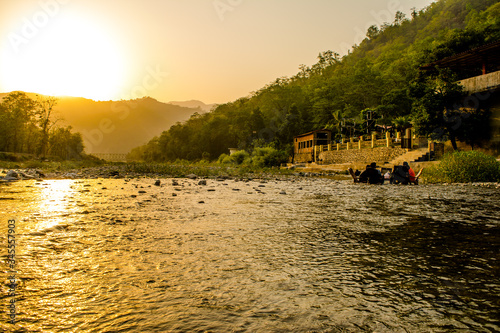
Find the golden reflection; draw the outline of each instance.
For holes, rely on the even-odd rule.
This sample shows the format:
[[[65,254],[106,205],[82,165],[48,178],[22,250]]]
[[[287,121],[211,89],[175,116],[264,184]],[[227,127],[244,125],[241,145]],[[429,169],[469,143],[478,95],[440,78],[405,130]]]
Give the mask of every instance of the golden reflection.
[[[36,203],[38,210],[33,214],[38,217],[39,223],[37,227],[38,230],[42,230],[56,226],[62,223],[69,214],[70,212],[69,206],[71,198],[73,198],[76,192],[74,187],[75,181],[70,179],[66,179],[62,180],[47,180],[41,185],[41,190],[39,199]]]

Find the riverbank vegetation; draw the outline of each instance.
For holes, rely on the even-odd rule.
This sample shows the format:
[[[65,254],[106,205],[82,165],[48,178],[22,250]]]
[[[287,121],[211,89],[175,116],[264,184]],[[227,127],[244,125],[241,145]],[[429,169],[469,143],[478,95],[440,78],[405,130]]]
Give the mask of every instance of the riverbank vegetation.
[[[74,160],[43,162],[38,160],[14,161],[0,161],[0,169],[9,170],[23,170],[36,169],[50,178],[53,177],[91,178],[100,177],[137,177],[141,176],[156,177],[171,177],[175,178],[190,177],[205,177],[216,178],[235,177],[258,178],[268,178],[276,176],[289,176],[296,173],[296,171],[274,167],[259,167],[250,164],[244,165],[233,163],[227,163],[211,162],[204,160],[196,162],[181,160],[160,163],[154,162],[107,162],[100,160]],[[4,176],[0,171],[0,177]]]
[[[26,93],[22,92],[12,92],[1,100],[0,107],[0,150],[5,156],[1,159],[16,158],[17,154],[26,154],[45,159],[48,155],[60,159],[67,159],[82,158],[83,149],[84,149],[82,137],[79,133],[73,133],[71,126],[60,126],[57,124],[60,119],[54,113],[54,107],[57,103],[57,99],[50,97],[39,97],[35,100],[28,97]]]
[[[457,77],[448,72],[421,71],[420,67],[439,59],[483,45],[500,39],[500,3],[495,0],[440,0],[419,11],[413,10],[410,18],[398,11],[393,21],[369,27],[363,40],[358,43],[344,57],[330,50],[321,53],[316,64],[309,66],[301,65],[297,74],[291,77],[281,77],[250,95],[216,107],[211,113],[193,115],[187,122],[176,124],[143,146],[135,148],[129,155],[130,159],[151,162],[162,162],[183,159],[193,161],[204,159],[226,161],[238,158],[245,162],[247,156],[227,157],[228,148],[236,148],[246,151],[250,157],[256,148],[272,148],[287,156],[291,156],[293,136],[323,127],[332,130],[335,139],[345,136],[358,136],[389,126],[398,127],[402,119],[413,124],[419,134],[438,140],[463,140],[477,147],[485,137],[484,127],[489,122],[488,101],[466,111],[449,104],[451,100],[462,96],[460,88],[452,84]],[[437,88],[440,93],[434,95]]]
[[[500,163],[493,157],[478,151],[456,151],[445,155],[438,165],[429,168],[425,170],[424,175],[426,182],[431,183],[458,183],[481,182],[500,182]]]
[[[51,160],[51,161],[36,159],[29,155],[20,155],[25,157],[19,157],[19,155],[14,155],[4,153],[0,153],[0,169],[37,169],[48,172],[65,171],[88,168],[107,165],[110,164],[102,160],[90,157],[70,160]],[[3,158],[6,156],[10,156],[10,158]],[[15,158],[11,157],[16,156]]]

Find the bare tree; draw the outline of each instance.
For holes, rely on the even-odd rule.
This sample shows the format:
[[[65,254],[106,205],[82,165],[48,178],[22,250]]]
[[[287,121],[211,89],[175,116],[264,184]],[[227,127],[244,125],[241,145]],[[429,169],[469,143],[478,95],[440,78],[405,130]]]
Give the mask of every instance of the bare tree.
[[[58,101],[58,99],[54,97],[50,97],[38,96],[37,101],[37,113],[36,111],[41,132],[41,140],[38,152],[39,156],[45,157],[47,153],[49,140],[49,134],[50,130],[55,124],[60,119],[56,118],[55,120],[53,116],[54,108]]]

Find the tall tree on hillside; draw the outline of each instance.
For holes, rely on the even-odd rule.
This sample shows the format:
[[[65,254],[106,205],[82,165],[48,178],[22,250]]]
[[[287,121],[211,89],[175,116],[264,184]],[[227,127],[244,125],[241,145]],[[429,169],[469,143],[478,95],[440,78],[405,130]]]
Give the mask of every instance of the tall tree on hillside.
[[[53,97],[38,97],[36,114],[38,118],[38,121],[41,132],[41,139],[39,147],[37,152],[40,156],[45,157],[48,151],[49,137],[50,130],[57,121],[57,119],[53,119],[54,108],[57,103],[57,98]]]
[[[449,70],[438,70],[429,74],[424,74],[412,85],[412,94],[415,98],[412,116],[418,133],[426,135],[435,140],[445,140],[447,137],[451,142],[454,150],[457,150],[457,141],[461,133],[459,129],[465,123],[457,120],[466,120],[463,116],[463,111],[460,107],[459,103],[465,96],[462,86],[456,82],[456,76],[452,74]]]
[[[36,106],[36,102],[30,98],[23,92],[13,92],[3,98],[2,102],[4,113],[2,120],[6,122],[5,127],[6,132],[3,133],[4,138],[2,139],[6,140],[6,151],[17,152],[28,152],[29,147],[26,144],[27,140],[25,140],[32,129],[31,125],[35,112]]]

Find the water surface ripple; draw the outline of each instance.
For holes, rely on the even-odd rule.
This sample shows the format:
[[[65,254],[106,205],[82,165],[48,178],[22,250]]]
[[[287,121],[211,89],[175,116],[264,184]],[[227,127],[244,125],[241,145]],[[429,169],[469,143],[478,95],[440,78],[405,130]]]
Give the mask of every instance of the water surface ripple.
[[[207,185],[198,185],[198,180],[179,180],[177,187],[167,178],[160,187],[153,186],[154,179],[143,178],[130,180],[114,179],[25,181],[0,186],[0,203],[2,258],[6,262],[7,219],[16,217],[18,274],[17,325],[7,324],[7,265],[3,269],[1,329],[5,331],[34,332],[458,332],[499,332],[500,300],[500,216],[498,208],[500,190],[466,185],[372,186],[326,179],[306,179],[283,181],[225,181],[207,180]]]

